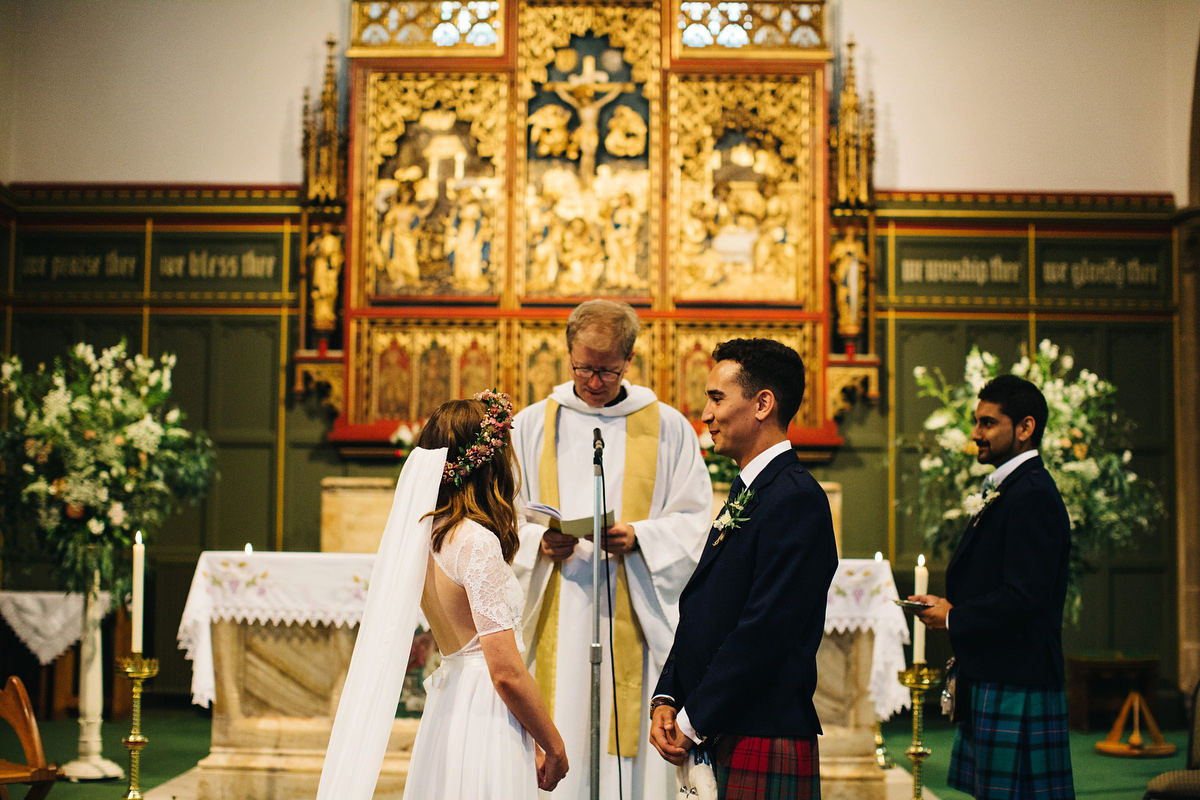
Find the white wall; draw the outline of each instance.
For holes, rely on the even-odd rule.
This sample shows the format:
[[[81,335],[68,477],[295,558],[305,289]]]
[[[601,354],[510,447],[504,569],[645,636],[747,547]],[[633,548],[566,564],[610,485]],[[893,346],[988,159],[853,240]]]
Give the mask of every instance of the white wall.
[[[1170,191],[1185,202],[1191,94],[1200,26],[1200,0],[830,0],[834,39],[856,38],[860,88],[875,92],[879,127],[876,183],[880,188],[922,189],[1089,191]],[[300,181],[300,103],[304,89],[319,90],[327,34],[346,40],[350,0],[0,0],[0,15],[16,24],[0,26],[0,101],[16,113],[0,112],[0,181],[291,183]],[[4,63],[15,64],[11,88],[5,89]],[[11,148],[5,153],[6,126],[11,126]]]
[[[14,48],[19,8],[16,0],[0,0],[0,183],[8,182],[11,178],[11,164],[13,148],[14,120],[16,115],[12,112],[15,87],[15,75]]]
[[[348,0],[15,0],[21,8],[15,44],[17,74],[13,106],[18,111],[9,181],[292,183],[300,181],[300,121],[303,90],[319,92],[324,69],[325,39],[332,33],[344,43],[349,20]]]
[[[876,92],[878,143],[876,182],[878,187],[912,189],[1173,191],[1179,203],[1185,201],[1191,92],[1200,26],[1200,3],[1195,0],[838,0],[833,15],[838,39],[855,38],[860,90]]]

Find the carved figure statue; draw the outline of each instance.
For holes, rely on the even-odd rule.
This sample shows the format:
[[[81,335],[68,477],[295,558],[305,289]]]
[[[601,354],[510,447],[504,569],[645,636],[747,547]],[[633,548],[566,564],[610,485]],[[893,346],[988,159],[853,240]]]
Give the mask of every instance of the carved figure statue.
[[[579,157],[578,145],[574,143],[567,127],[570,120],[570,112],[560,105],[548,104],[536,110],[529,116],[530,138],[536,147],[536,153],[540,156],[563,156],[572,159]]]
[[[467,191],[459,193],[457,206],[451,226],[445,241],[445,252],[452,266],[456,285],[460,289],[468,291],[484,291],[490,288],[490,282],[483,273],[487,262],[486,253],[490,248],[492,229],[490,218],[486,212],[478,189],[473,187]]]
[[[322,223],[321,232],[309,245],[308,251],[312,306],[313,327],[317,330],[328,331],[335,327],[337,319],[335,305],[344,261],[341,237],[333,233],[331,223]]]
[[[795,246],[788,238],[789,210],[785,199],[779,195],[778,184],[774,178],[765,177],[760,180],[759,190],[763,203],[762,218],[758,227],[759,232],[754,247],[754,262],[756,271],[761,274],[774,274],[782,277],[787,275],[794,260]]]
[[[866,253],[862,241],[857,238],[856,231],[852,228],[845,231],[841,239],[831,248],[830,257],[835,294],[835,302],[837,313],[837,331],[839,335],[847,337],[857,336],[862,330],[863,296],[863,276],[865,271]]]
[[[395,194],[388,198],[388,204],[382,220],[378,258],[392,287],[413,286],[419,284],[420,278],[418,252],[419,227],[433,209],[434,201],[418,201],[414,182],[410,180],[399,180]]]
[[[612,84],[607,73],[595,70],[595,60],[593,56],[585,56],[582,74],[570,76],[566,86],[560,83],[548,84],[562,100],[574,108],[579,118],[579,124],[572,137],[580,152],[580,179],[589,183],[595,172],[595,158],[599,143],[599,113],[603,107],[614,100],[622,91],[633,88],[631,84]]]
[[[558,288],[562,294],[582,294],[595,286],[603,261],[603,252],[591,225],[582,217],[574,217],[567,224],[562,236],[559,253],[560,270]]]
[[[561,221],[554,208],[559,198],[547,188],[529,204],[529,232],[531,255],[527,287],[529,291],[548,291],[555,287],[559,270],[559,250],[561,243],[562,230]],[[536,396],[540,399],[546,394]]]
[[[607,257],[605,277],[609,285],[616,287],[635,287],[639,282],[637,271],[638,238],[642,222],[642,214],[636,207],[632,193],[623,190],[619,195],[608,217],[604,244]]]
[[[621,157],[635,157],[640,155],[646,150],[647,126],[645,121],[637,111],[627,105],[618,105],[614,110],[608,124],[608,129],[604,142],[606,150],[613,155]]]

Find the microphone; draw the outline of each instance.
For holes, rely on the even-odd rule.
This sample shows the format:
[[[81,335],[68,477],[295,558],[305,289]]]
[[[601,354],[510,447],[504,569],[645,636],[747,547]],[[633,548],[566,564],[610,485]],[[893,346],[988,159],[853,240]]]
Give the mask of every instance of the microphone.
[[[594,448],[597,454],[601,453],[604,448],[604,443],[602,438],[600,429],[595,427],[593,432],[594,438]]]

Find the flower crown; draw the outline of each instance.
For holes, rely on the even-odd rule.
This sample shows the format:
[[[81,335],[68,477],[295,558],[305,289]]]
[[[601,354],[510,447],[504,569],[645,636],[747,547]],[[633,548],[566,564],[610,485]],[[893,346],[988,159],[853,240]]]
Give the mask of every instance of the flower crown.
[[[471,446],[460,448],[457,458],[447,461],[444,467],[442,484],[453,482],[455,486],[461,486],[465,478],[473,471],[490,461],[504,444],[504,435],[512,426],[512,404],[509,395],[492,389],[476,393],[473,398],[485,403],[485,413],[478,432]]]

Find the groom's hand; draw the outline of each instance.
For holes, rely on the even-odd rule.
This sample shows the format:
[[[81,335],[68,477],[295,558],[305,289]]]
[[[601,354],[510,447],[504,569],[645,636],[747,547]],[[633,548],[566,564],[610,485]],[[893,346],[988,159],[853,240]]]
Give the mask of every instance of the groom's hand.
[[[675,721],[677,712],[674,708],[668,705],[660,705],[654,709],[650,734],[650,742],[665,760],[678,766],[683,764],[689,751],[694,743],[685,735],[679,731]]]

